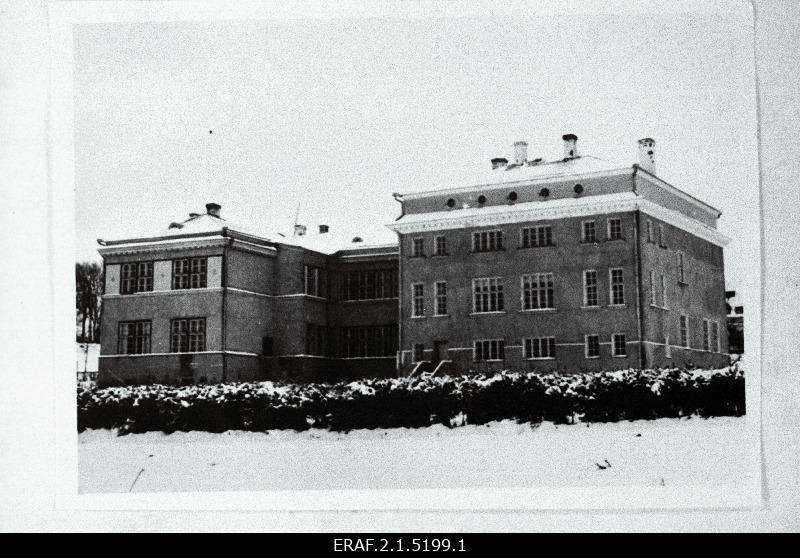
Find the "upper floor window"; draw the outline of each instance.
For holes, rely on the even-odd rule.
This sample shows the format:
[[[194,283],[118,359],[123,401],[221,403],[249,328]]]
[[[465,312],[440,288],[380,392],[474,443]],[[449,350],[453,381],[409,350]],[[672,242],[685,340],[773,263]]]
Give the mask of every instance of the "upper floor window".
[[[555,358],[555,337],[540,337],[536,338],[527,338],[523,340],[523,357],[527,359],[551,359]]]
[[[596,227],[594,221],[583,221],[582,224],[582,232],[581,241],[587,243],[596,242],[597,239],[596,234]]]
[[[620,218],[609,218],[607,222],[607,238],[611,240],[623,239],[622,230],[622,226]]]
[[[685,263],[685,254],[682,252],[677,252],[677,260],[678,282],[686,284]]]
[[[206,288],[207,284],[207,257],[193,257],[173,260],[172,279],[172,289]]]
[[[538,226],[521,228],[521,239],[520,246],[524,248],[549,246],[553,246],[552,235],[552,229],[550,225],[540,225]]]
[[[435,309],[434,314],[440,316],[448,314],[447,305],[447,283],[444,281],[434,282],[435,292]]]
[[[325,275],[324,270],[318,267],[306,265],[304,269],[305,288],[304,292],[310,296],[325,297]]]
[[[411,257],[424,257],[425,255],[424,242],[424,238],[412,238],[412,252]]]
[[[655,271],[650,269],[649,274],[650,301],[651,306],[658,306],[657,301],[657,292],[655,278]]]
[[[493,230],[491,231],[482,231],[473,233],[473,252],[483,252],[503,250],[503,232],[499,230]]]
[[[667,288],[666,279],[665,275],[661,274],[660,276],[661,298],[662,304],[662,308],[667,309]]]
[[[493,278],[483,278],[473,279],[473,312],[478,313],[504,311],[503,280],[500,276]]]
[[[415,283],[411,285],[412,289],[412,310],[411,317],[419,317],[424,316],[424,283]]]
[[[171,320],[171,346],[170,351],[174,353],[187,352],[200,352],[205,351],[206,341],[206,318],[181,318]]]
[[[436,236],[434,239],[434,255],[439,256],[444,256],[448,255],[447,250],[447,238],[444,236]]]
[[[121,269],[121,279],[120,290],[121,294],[132,294],[138,292],[153,291],[153,282],[154,262],[137,262],[122,264]]]
[[[538,273],[540,274],[522,275],[522,310],[554,309],[554,282],[552,273]]]
[[[594,307],[599,305],[598,295],[597,272],[596,270],[585,270],[583,273],[583,282],[584,296],[583,303],[585,307]]]
[[[610,282],[610,297],[612,305],[625,305],[624,284],[624,273],[622,268],[613,268],[609,270]]]
[[[398,269],[379,269],[377,270],[355,270],[347,272],[344,276],[342,282],[342,299],[346,301],[398,298]]]
[[[682,314],[679,319],[679,334],[680,346],[688,348],[690,347],[689,340],[689,331],[688,316]]]
[[[651,243],[655,243],[653,224],[651,220],[647,220],[647,241]]]
[[[151,321],[127,321],[118,323],[118,354],[143,354],[151,352]]]
[[[504,360],[504,339],[493,339],[491,340],[478,340],[474,342],[474,361],[499,361]]]
[[[659,224],[658,229],[658,243],[660,247],[667,247],[665,229],[663,224]]]

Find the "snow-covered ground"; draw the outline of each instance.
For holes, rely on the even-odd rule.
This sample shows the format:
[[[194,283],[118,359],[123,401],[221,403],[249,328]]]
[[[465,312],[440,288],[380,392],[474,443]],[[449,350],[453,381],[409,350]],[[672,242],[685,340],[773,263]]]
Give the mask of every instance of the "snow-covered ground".
[[[82,343],[76,342],[76,370],[79,372],[96,372],[98,369],[100,349],[100,343]]]
[[[346,434],[324,431],[227,432],[222,434],[199,432],[166,434],[152,433],[120,436],[108,431],[87,431],[79,435],[79,489],[80,493],[177,491],[409,488],[639,486],[740,486],[754,477],[755,469],[751,457],[743,448],[749,444],[746,418],[720,417],[567,425],[543,424],[536,428],[507,421],[450,429],[440,426],[418,429],[362,430]]]

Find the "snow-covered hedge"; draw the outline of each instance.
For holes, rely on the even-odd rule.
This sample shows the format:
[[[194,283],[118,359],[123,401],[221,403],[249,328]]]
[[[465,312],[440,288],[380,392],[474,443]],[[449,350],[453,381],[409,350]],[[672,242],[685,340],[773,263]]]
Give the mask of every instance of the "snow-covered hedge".
[[[709,371],[672,369],[652,370],[632,370],[566,375],[507,372],[485,375],[428,378],[366,379],[348,383],[328,384],[283,384],[270,382],[203,385],[182,387],[155,385],[78,390],[78,426],[80,431],[89,428],[119,429],[122,433],[153,431],[204,431],[293,429],[324,428],[339,431],[363,428],[421,427],[439,423],[447,425],[477,424],[506,419],[536,423],[546,420],[558,423],[647,419],[695,415],[708,416],[743,415],[745,411],[744,373],[737,364],[729,368]]]

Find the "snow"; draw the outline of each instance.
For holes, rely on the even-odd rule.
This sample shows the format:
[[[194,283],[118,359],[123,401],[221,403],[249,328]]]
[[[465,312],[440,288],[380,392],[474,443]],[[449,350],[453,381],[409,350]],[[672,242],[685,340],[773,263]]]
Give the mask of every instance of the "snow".
[[[746,417],[722,417],[566,425],[543,424],[537,427],[507,421],[449,429],[440,425],[418,429],[357,430],[346,434],[320,430],[210,433],[203,432],[151,433],[122,436],[107,430],[85,431],[79,435],[79,489],[81,493],[128,492],[133,483],[133,492],[174,491],[240,491],[322,489],[516,487],[659,486],[697,486],[738,487],[755,478],[756,470],[744,448],[750,443]]]
[[[94,372],[98,371],[98,367],[100,350],[100,343],[76,343],[76,370],[79,372]]]

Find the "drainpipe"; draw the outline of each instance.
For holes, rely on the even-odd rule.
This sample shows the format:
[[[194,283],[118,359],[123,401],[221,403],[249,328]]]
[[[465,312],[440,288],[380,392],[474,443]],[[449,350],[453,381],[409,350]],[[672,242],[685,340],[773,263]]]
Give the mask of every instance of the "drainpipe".
[[[227,335],[227,291],[228,279],[227,275],[228,269],[228,263],[227,259],[228,249],[228,243],[226,242],[223,247],[223,251],[221,277],[222,294],[221,335],[222,363],[222,380],[224,383],[227,379],[227,345],[226,341]],[[222,237],[228,237],[227,227],[222,228]]]
[[[402,319],[403,299],[403,273],[402,238],[401,234],[397,231],[398,245],[398,309],[398,347],[396,361],[396,376],[400,377],[403,364],[403,323]],[[392,197],[401,204],[401,215],[395,220],[398,220],[404,216],[404,211],[402,195],[393,192]]]
[[[637,208],[635,212],[634,243],[635,269],[636,301],[637,323],[639,344],[638,357],[638,366],[641,371],[645,362],[644,351],[645,352],[643,335],[644,329],[643,303],[642,296],[643,289],[641,283],[642,272],[641,267],[641,256],[639,243],[640,212]],[[634,164],[632,175],[632,189],[634,193],[638,195],[636,187],[636,174],[638,170],[638,166]]]

